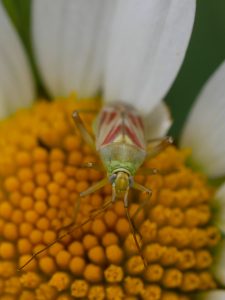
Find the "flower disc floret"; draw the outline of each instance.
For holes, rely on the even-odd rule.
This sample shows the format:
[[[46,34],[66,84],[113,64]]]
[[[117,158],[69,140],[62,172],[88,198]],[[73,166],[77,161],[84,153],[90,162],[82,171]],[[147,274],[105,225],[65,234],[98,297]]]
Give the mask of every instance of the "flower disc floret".
[[[98,100],[76,101],[76,96],[72,95],[68,99],[52,102],[39,101],[32,108],[20,111],[0,124],[1,145],[0,150],[0,230],[2,238],[0,249],[0,269],[1,299],[46,299],[50,300],[91,299],[121,299],[190,300],[194,292],[216,288],[217,283],[210,271],[213,261],[213,251],[220,241],[220,234],[216,227],[212,225],[212,215],[211,208],[214,192],[202,175],[190,169],[186,164],[189,151],[181,151],[171,146],[156,157],[143,163],[145,168],[157,168],[160,172],[151,176],[143,176],[139,174],[135,177],[136,181],[151,189],[153,193],[148,205],[139,213],[133,221],[141,236],[137,236],[137,240],[142,244],[143,255],[148,264],[145,268],[134,241],[124,209],[123,201],[119,200],[108,209],[96,217],[90,218],[86,224],[75,230],[38,255],[19,273],[16,268],[27,262],[33,253],[41,250],[53,242],[62,234],[71,229],[69,224],[74,221],[75,208],[80,193],[105,176],[105,171],[91,170],[83,166],[90,161],[102,165],[96,153],[84,143],[81,136],[74,126],[71,115],[75,109],[94,111],[101,107]],[[110,184],[94,194],[82,198],[80,207],[75,224],[80,224],[86,220],[111,199],[111,188]],[[144,194],[134,193],[131,189],[129,201],[129,211],[132,216],[145,198]],[[90,130],[96,114],[82,113],[81,117]]]

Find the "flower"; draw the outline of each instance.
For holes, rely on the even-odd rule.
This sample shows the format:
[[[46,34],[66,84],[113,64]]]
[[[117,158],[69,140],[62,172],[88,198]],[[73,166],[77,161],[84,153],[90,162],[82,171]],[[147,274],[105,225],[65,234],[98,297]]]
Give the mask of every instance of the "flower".
[[[154,176],[137,176],[136,180],[151,188],[153,192],[149,209],[140,213],[135,221],[143,237],[143,252],[149,264],[145,271],[129,230],[129,224],[125,217],[122,203],[118,201],[112,208],[56,243],[26,266],[27,273],[16,274],[16,264],[26,262],[31,254],[52,243],[60,234],[61,228],[72,221],[74,204],[80,192],[104,175],[97,170],[90,171],[77,167],[83,163],[97,160],[96,154],[82,142],[80,136],[74,132],[70,119],[71,111],[78,107],[99,108],[99,101],[93,100],[101,89],[104,100],[109,102],[119,99],[132,104],[149,116],[149,132],[153,137],[165,133],[171,123],[167,111],[161,100],[172,83],[182,62],[193,25],[195,1],[114,1],[80,1],[38,0],[33,2],[33,42],[36,61],[47,89],[58,101],[48,103],[44,101],[36,103],[32,108],[18,111],[14,116],[3,122],[0,127],[1,143],[0,168],[1,180],[0,209],[1,251],[0,272],[1,276],[0,291],[2,299],[67,299],[78,298],[101,299],[135,299],[139,297],[146,299],[189,299],[192,292],[217,288],[217,282],[209,269],[214,259],[210,249],[220,242],[220,234],[216,227],[208,222],[212,220],[210,206],[215,191],[207,183],[205,178],[185,165],[188,152],[171,147],[154,159],[146,161],[145,166],[158,168],[162,173]],[[4,68],[2,87],[1,112],[3,117],[19,108],[28,106],[35,94],[32,76],[20,43],[12,29],[2,7],[0,7],[1,19],[0,38],[6,38],[0,47],[4,56],[0,55],[0,61]],[[102,191],[84,200],[76,222],[82,222],[98,207],[102,207],[104,201],[111,197],[111,191],[109,186]],[[131,213],[137,208],[142,197],[131,195],[133,200],[130,209]],[[94,117],[86,115],[84,119],[90,127]],[[77,101],[76,94],[70,94],[75,90],[80,98],[92,98],[87,101]],[[224,291],[208,292],[207,297],[213,296]],[[8,50],[16,52],[16,57]]]
[[[198,167],[199,168],[212,179],[219,179],[219,186],[217,183],[217,191],[215,195],[216,202],[214,205],[216,211],[215,214],[215,223],[220,229],[223,235],[225,230],[224,215],[225,186],[223,182],[225,166],[224,153],[225,146],[223,137],[224,127],[224,117],[225,111],[224,98],[225,92],[224,88],[225,68],[225,63],[224,61],[205,85],[192,110],[183,131],[181,142],[181,146],[191,146],[193,152],[192,156]],[[216,254],[216,261],[214,267],[214,272],[218,281],[224,286],[225,282],[224,265],[224,240]],[[224,291],[211,292],[205,296],[207,300],[216,299],[223,299],[225,295]]]

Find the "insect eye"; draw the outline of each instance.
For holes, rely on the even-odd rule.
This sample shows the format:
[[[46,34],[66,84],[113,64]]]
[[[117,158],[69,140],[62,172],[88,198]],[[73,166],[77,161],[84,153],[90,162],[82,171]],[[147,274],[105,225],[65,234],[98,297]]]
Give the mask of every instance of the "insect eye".
[[[116,174],[112,174],[109,179],[110,183],[112,184],[115,180],[117,176]]]

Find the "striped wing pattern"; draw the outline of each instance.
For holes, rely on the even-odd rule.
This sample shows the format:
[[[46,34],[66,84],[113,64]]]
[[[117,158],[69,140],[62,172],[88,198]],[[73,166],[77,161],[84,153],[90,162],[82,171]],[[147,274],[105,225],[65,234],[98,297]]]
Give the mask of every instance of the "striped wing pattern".
[[[135,146],[139,148],[144,150],[146,147],[144,132],[144,128],[142,120],[140,116],[132,107],[126,105],[118,104],[117,105],[105,106],[101,111],[98,117],[96,136],[96,145],[97,149],[113,143],[123,143]]]

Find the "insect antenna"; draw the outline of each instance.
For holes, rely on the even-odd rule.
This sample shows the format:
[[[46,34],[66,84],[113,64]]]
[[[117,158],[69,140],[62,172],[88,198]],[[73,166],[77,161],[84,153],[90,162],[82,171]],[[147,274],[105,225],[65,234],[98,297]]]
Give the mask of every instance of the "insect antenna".
[[[112,204],[112,200],[108,201],[99,209],[95,211],[94,212],[92,215],[81,223],[77,225],[70,224],[61,228],[60,230],[61,230],[66,227],[73,227],[66,232],[62,234],[51,243],[42,249],[32,254],[31,258],[26,261],[23,265],[17,268],[18,271],[20,271],[24,269],[28,264],[40,254],[48,249],[56,243],[61,240],[67,236],[71,234],[76,230],[80,228],[88,223],[101,214]]]
[[[132,233],[136,246],[138,250],[138,252],[143,262],[145,268],[147,268],[148,265],[146,259],[145,259],[141,249],[141,246],[140,246],[136,236],[137,233],[134,226],[129,214],[128,209],[128,207],[125,207],[126,215],[129,223],[130,229]]]

